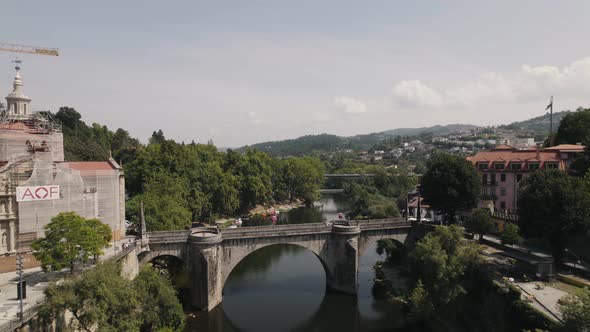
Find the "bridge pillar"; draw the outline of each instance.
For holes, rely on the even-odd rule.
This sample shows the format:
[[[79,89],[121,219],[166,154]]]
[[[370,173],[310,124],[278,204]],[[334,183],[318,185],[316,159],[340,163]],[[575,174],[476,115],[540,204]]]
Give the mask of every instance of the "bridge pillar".
[[[322,252],[323,259],[327,267],[327,286],[328,290],[340,292],[352,295],[357,295],[358,278],[359,252],[358,244],[360,229],[358,226],[350,226],[334,225],[332,229],[332,233],[330,238],[327,242],[325,248]]]
[[[219,258],[222,254],[221,243],[223,238],[218,233],[202,231],[203,232],[194,233],[189,236],[188,269],[191,276],[191,305],[199,309],[209,311],[218,305],[222,300],[222,278],[221,259]]]

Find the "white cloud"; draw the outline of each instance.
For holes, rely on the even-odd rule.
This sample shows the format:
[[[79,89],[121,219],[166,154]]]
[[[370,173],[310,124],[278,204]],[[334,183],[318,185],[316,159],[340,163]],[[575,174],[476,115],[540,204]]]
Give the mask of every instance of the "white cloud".
[[[340,96],[335,98],[334,97],[333,105],[340,110],[345,113],[350,114],[359,114],[368,112],[368,108],[366,104],[362,101],[350,97],[344,96]]]
[[[248,117],[250,120],[252,124],[257,125],[262,123],[263,121],[262,119],[258,118],[257,113],[253,111],[249,111],[251,112],[248,112]]]
[[[482,105],[510,103],[518,103],[547,98],[551,95],[555,95],[561,98],[578,98],[582,95],[590,94],[590,57],[586,57],[561,68],[554,66],[537,66],[523,65],[515,74],[502,74],[491,72],[483,73],[476,79],[458,84],[453,87],[437,89],[429,86],[419,80],[405,80],[398,83],[393,87],[392,94],[396,104],[411,108],[438,108],[461,107],[469,108]]]
[[[393,93],[395,100],[403,106],[414,107],[437,107],[442,105],[443,99],[439,93],[418,80],[404,80],[395,85],[393,89]]]

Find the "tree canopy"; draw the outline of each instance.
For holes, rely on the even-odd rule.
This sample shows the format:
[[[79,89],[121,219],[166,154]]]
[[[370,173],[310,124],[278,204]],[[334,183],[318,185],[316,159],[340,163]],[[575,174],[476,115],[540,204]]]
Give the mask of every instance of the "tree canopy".
[[[489,211],[485,209],[475,209],[472,213],[467,219],[465,223],[465,227],[467,232],[474,234],[478,234],[481,241],[483,239],[483,235],[493,230],[494,225],[491,220]]]
[[[90,331],[143,331],[147,332],[156,331],[161,328],[168,328],[173,331],[182,331],[184,324],[184,314],[181,306],[169,281],[150,268],[143,269],[133,281],[122,278],[120,266],[115,261],[98,265],[94,268],[74,277],[67,279],[59,284],[51,284],[45,291],[45,300],[39,309],[39,317],[46,323],[52,322],[66,311],[72,312],[73,318],[68,324],[68,328],[73,330]]]
[[[519,233],[519,227],[516,225],[512,223],[506,223],[503,231],[501,234],[501,242],[502,244],[511,245],[520,244],[523,240]]]
[[[452,219],[457,211],[471,209],[477,206],[478,200],[481,193],[481,183],[479,174],[473,165],[462,157],[445,154],[437,154],[430,159],[428,169],[422,177],[420,184],[420,191],[426,202],[434,209],[442,213],[449,223]]]
[[[48,113],[61,123],[64,137],[64,149],[65,159],[69,161],[83,161],[106,160],[111,154],[114,159],[124,164],[134,159],[136,151],[140,147],[140,143],[137,139],[130,137],[129,133],[123,129],[119,129],[113,132],[103,125],[93,123],[90,127],[81,119],[81,115],[74,108],[68,107],[61,107],[55,115]]]
[[[559,300],[558,305],[559,309],[562,313],[563,317],[563,331],[577,331],[586,332],[590,331],[590,290],[585,288],[576,295],[569,295],[564,298]]]
[[[556,134],[555,141],[559,144],[574,144],[581,143],[587,147],[583,153],[576,156],[576,158],[572,164],[571,169],[574,174],[583,175],[587,172],[590,167],[590,140],[590,108],[577,108],[579,109],[575,112],[568,113],[561,121]]]
[[[108,246],[112,234],[109,226],[96,219],[86,219],[72,212],[62,212],[50,220],[52,221],[44,227],[45,237],[37,240],[32,244],[35,258],[39,260],[44,271],[58,271],[66,267],[73,271],[75,262],[80,259],[83,263],[93,256],[97,256],[103,253],[102,249]]]
[[[528,237],[545,238],[551,246],[554,259],[559,263],[563,255],[566,243],[571,234],[587,229],[590,222],[590,191],[582,178],[569,176],[566,172],[558,170],[543,170],[532,173],[521,182],[518,194],[518,204],[519,224],[524,235]]]
[[[436,305],[443,305],[453,301],[456,297],[465,292],[463,285],[463,277],[470,270],[477,269],[481,263],[478,245],[463,238],[463,229],[455,225],[438,227],[420,240],[410,254],[410,259],[412,263],[412,271],[417,279],[421,280],[424,288],[429,295],[432,302]]]
[[[295,157],[283,159],[272,159],[264,153],[250,149],[243,154],[230,150],[221,153],[211,144],[185,144],[165,139],[163,135],[156,133],[150,143],[140,150],[133,161],[125,165],[128,192],[133,196],[128,206],[128,219],[137,223],[136,213],[139,202],[143,201],[145,205],[147,228],[151,230],[160,230],[183,229],[190,226],[191,222],[210,221],[221,215],[231,215],[259,204],[268,204],[274,201],[301,199],[309,203],[316,199],[323,180],[323,165],[318,159],[310,157]]]

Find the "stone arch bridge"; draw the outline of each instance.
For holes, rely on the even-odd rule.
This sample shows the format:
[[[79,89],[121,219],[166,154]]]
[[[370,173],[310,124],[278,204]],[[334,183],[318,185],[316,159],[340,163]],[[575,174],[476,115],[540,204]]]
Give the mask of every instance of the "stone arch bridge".
[[[379,220],[355,221],[339,223],[318,223],[247,227],[234,229],[194,228],[189,231],[172,231],[147,233],[133,251],[133,265],[142,265],[157,257],[164,256],[173,256],[181,259],[186,265],[190,278],[191,305],[202,310],[211,310],[222,301],[222,293],[224,285],[233,268],[243,259],[256,250],[266,246],[277,244],[290,244],[307,248],[317,256],[325,271],[328,289],[353,295],[357,294],[359,259],[369,242],[387,238],[396,240],[410,246],[426,232],[424,225],[411,224],[401,219],[383,219]],[[130,258],[124,261],[124,271],[125,265],[130,263]]]

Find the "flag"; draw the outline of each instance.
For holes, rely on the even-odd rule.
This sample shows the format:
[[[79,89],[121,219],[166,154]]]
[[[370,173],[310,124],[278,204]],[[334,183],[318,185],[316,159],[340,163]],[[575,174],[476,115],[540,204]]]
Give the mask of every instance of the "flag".
[[[549,105],[548,104],[545,110],[547,110],[551,108],[553,103],[553,97],[551,97]]]

